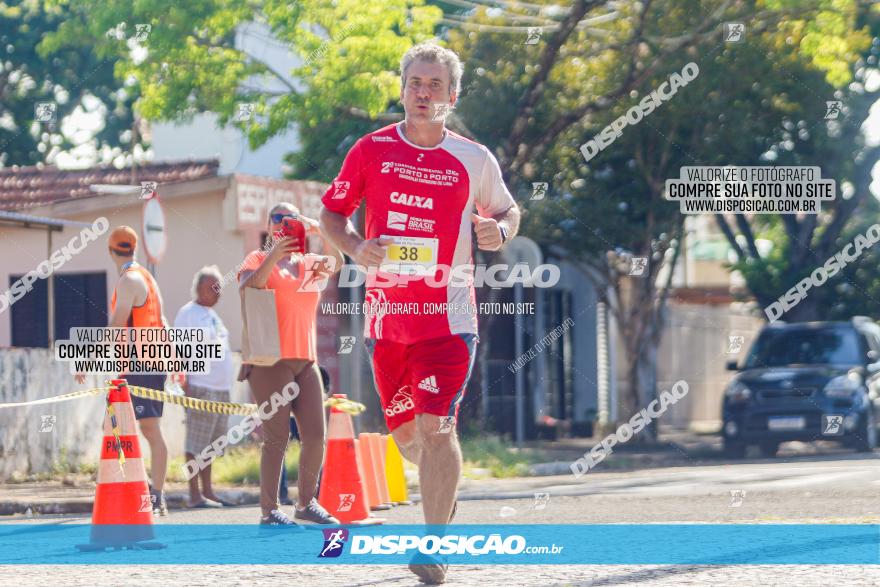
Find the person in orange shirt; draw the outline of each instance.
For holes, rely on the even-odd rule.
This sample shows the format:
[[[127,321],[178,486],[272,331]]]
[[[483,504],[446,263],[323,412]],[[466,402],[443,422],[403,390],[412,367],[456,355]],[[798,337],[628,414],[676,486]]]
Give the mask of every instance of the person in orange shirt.
[[[167,328],[168,324],[163,311],[163,302],[158,285],[148,270],[134,260],[137,244],[137,236],[134,230],[127,226],[119,226],[111,232],[108,243],[109,253],[119,273],[119,279],[112,294],[109,327],[124,328]],[[167,470],[168,451],[160,426],[164,406],[162,402],[132,396],[132,402],[140,430],[150,446],[151,462],[151,485],[150,490],[154,514],[165,516],[168,512],[163,488]],[[131,385],[164,391],[165,374],[120,374]],[[183,382],[183,374],[172,374],[172,381]]]
[[[291,403],[281,406],[273,416],[262,423],[263,443],[261,457],[261,524],[275,526],[297,526],[280,508],[279,487],[282,464],[289,438],[289,419],[292,411],[299,431],[301,446],[298,481],[298,498],[294,518],[321,524],[340,524],[316,500],[317,484],[325,450],[324,396],[317,361],[316,317],[320,294],[320,283],[342,268],[343,257],[334,247],[330,256],[294,253],[301,245],[298,238],[290,236],[279,239],[268,252],[257,250],[247,256],[238,275],[241,294],[248,287],[274,290],[281,351],[281,359],[271,366],[243,365],[239,380],[247,379],[257,403],[269,402],[272,394],[279,392],[293,380],[299,387],[299,394]],[[307,234],[321,234],[317,221],[300,215],[296,207],[288,203],[280,203],[270,210],[268,225],[270,237],[281,230],[285,219],[291,218],[304,224]]]

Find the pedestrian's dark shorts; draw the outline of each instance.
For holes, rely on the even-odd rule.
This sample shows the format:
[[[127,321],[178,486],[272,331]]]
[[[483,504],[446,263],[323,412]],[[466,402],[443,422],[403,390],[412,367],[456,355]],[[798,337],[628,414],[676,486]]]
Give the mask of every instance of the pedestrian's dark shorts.
[[[132,395],[131,397],[134,408],[136,420],[155,417],[161,418],[163,414],[164,403],[159,401],[142,398]],[[163,374],[128,374],[124,377],[129,385],[148,388],[160,391],[164,391],[164,385],[166,376]]]

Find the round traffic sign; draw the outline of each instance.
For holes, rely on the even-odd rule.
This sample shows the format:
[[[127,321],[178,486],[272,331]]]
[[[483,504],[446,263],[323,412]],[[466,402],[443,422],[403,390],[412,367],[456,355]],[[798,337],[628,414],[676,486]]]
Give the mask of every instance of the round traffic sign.
[[[165,216],[157,196],[146,201],[144,205],[142,235],[145,250],[148,260],[152,263],[159,263],[164,255],[167,244],[167,236],[165,224]]]

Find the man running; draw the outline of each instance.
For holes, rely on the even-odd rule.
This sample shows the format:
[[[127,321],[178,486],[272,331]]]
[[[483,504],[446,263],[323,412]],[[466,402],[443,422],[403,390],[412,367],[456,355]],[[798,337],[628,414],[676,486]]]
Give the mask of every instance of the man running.
[[[455,430],[456,416],[474,363],[477,334],[476,313],[460,309],[475,302],[474,287],[445,280],[435,266],[455,267],[472,263],[472,230],[481,250],[495,251],[516,234],[520,213],[503,181],[497,161],[487,148],[445,129],[445,117],[457,101],[463,67],[456,53],[429,42],[412,47],[401,59],[401,100],[406,114],[404,122],[388,126],[362,137],[348,153],[338,176],[323,197],[322,231],[358,264],[408,276],[407,283],[388,287],[367,286],[366,299],[378,310],[366,319],[365,337],[386,422],[404,457],[418,465],[425,522],[430,525],[445,525],[452,519],[461,467],[461,454]],[[409,568],[427,583],[443,583],[448,566],[432,559],[424,564],[411,564]],[[366,198],[365,241],[348,219]],[[391,304],[415,304],[419,308],[450,308],[442,313],[393,313]]]

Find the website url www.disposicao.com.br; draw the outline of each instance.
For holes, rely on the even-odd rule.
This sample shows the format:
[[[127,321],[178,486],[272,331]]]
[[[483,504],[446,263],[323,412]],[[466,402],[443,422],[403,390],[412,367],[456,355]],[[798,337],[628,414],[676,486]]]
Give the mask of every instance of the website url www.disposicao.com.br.
[[[513,535],[503,537],[498,533],[487,535],[446,535],[442,536],[432,535],[421,536],[413,535],[388,535],[382,536],[360,535],[352,537],[350,553],[354,555],[365,554],[373,555],[418,553],[428,555],[537,555],[560,554],[564,547],[555,545],[528,546],[523,536]]]

